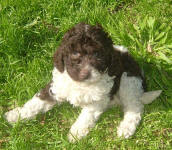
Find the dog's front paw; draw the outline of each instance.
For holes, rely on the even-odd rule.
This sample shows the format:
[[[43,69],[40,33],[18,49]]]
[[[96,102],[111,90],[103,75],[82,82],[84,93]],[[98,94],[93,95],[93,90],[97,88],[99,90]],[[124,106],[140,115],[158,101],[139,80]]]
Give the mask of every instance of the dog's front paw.
[[[74,124],[71,128],[69,133],[68,136],[69,141],[73,143],[77,141],[78,140],[79,140],[84,137],[89,133],[89,129],[88,128],[80,127],[76,127]]]
[[[122,121],[117,129],[117,133],[118,137],[121,137],[128,138],[134,134],[136,129],[136,125],[128,122]]]
[[[8,112],[6,112],[4,116],[7,121],[11,123],[13,123],[17,122],[20,116],[20,109],[22,108],[18,107]]]

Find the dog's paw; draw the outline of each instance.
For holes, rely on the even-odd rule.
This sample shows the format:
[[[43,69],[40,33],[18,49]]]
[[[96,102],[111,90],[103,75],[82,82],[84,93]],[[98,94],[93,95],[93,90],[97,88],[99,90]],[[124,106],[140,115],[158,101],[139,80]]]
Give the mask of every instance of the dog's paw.
[[[19,114],[21,108],[19,107],[16,108],[10,111],[5,113],[4,116],[7,121],[11,123],[13,123],[17,122],[20,116],[20,112]]]
[[[118,137],[121,137],[128,138],[134,134],[136,129],[136,125],[134,124],[132,124],[128,122],[121,122],[118,128],[117,129],[117,133]]]
[[[72,126],[68,135],[68,137],[69,141],[73,143],[77,141],[78,140],[79,140],[84,137],[89,133],[89,129],[87,128],[81,128],[73,126]]]
[[[77,135],[73,135],[71,132],[70,134],[69,132],[68,137],[69,142],[73,143],[79,140],[76,136]]]

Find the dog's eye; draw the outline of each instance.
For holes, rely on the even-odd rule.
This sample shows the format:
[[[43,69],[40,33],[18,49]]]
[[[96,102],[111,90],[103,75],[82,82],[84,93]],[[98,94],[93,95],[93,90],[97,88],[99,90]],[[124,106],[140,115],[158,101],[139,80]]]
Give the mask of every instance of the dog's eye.
[[[80,64],[81,60],[81,54],[80,53],[75,51],[75,53],[74,51],[71,55],[71,59],[74,64]]]

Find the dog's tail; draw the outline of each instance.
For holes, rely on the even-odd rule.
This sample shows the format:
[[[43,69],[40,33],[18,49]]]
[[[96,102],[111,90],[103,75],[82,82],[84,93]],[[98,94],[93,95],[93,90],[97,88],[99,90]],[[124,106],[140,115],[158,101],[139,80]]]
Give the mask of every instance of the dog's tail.
[[[140,99],[143,104],[149,104],[153,101],[161,94],[162,90],[155,90],[157,91],[152,91],[143,93],[142,97]]]

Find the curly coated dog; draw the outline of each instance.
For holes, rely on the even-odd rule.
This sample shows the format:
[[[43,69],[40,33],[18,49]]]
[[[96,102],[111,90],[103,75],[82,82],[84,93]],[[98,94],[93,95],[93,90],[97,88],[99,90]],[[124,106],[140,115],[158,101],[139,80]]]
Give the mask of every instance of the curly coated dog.
[[[16,122],[20,119],[30,119],[40,112],[44,113],[51,109],[56,104],[60,104],[65,101],[68,101],[71,105],[82,107],[81,113],[76,121],[71,128],[68,136],[70,141],[73,142],[78,139],[80,139],[88,134],[90,129],[94,127],[101,114],[114,104],[120,105],[123,109],[124,113],[124,117],[117,129],[117,133],[119,137],[122,136],[127,138],[134,134],[135,130],[141,119],[141,115],[143,111],[144,105],[150,103],[160,95],[161,90],[145,92],[146,88],[145,78],[139,66],[131,56],[126,48],[122,46],[115,46],[106,32],[105,33],[100,25],[93,26],[85,23],[80,23],[76,25],[65,34],[59,47],[54,56],[54,68],[52,73],[53,77],[51,82],[46,87],[36,94],[34,95],[32,99],[25,103],[23,107],[18,107],[10,111],[5,114],[6,119],[10,122]]]

